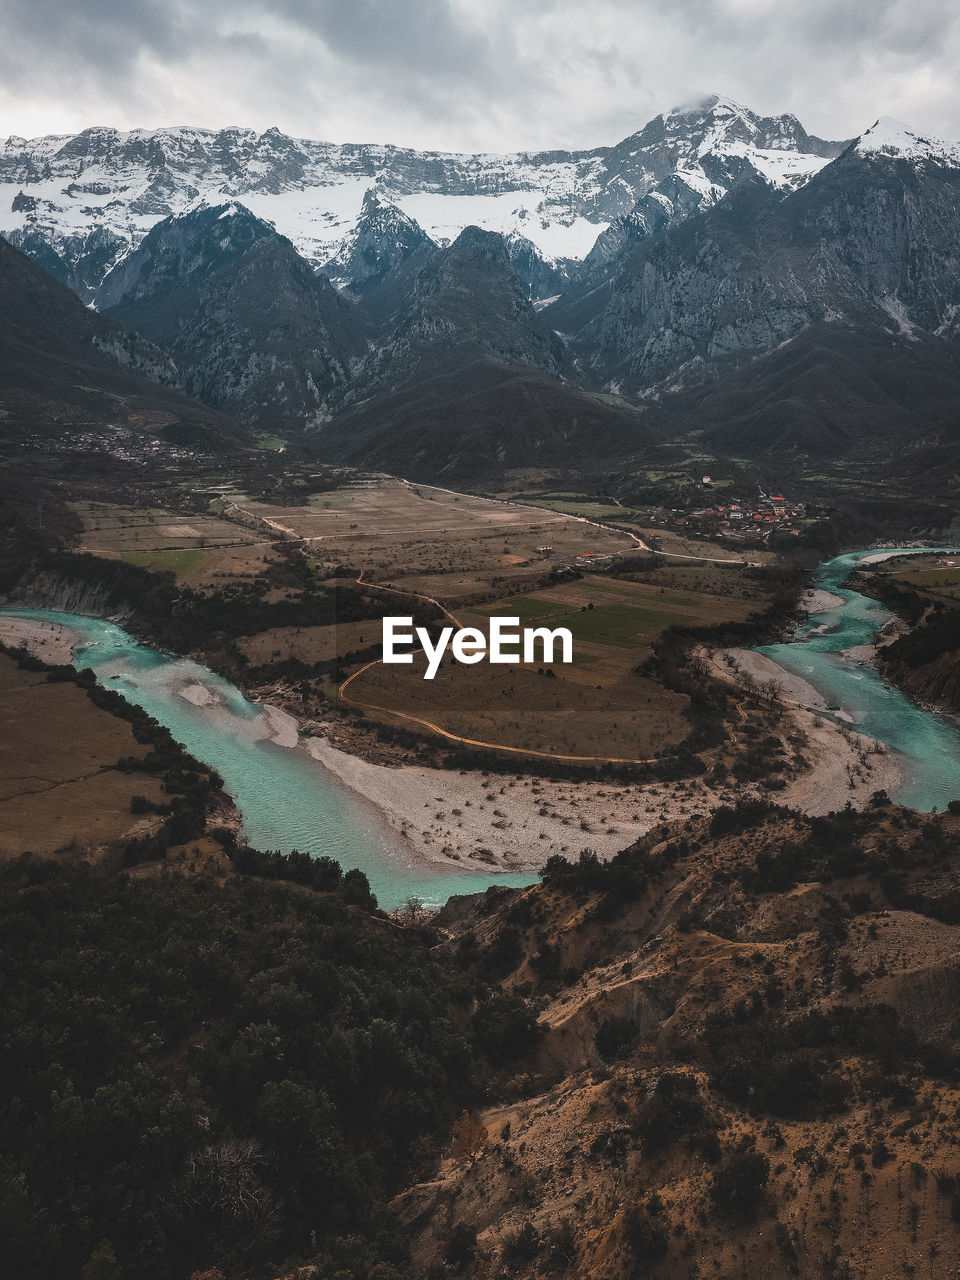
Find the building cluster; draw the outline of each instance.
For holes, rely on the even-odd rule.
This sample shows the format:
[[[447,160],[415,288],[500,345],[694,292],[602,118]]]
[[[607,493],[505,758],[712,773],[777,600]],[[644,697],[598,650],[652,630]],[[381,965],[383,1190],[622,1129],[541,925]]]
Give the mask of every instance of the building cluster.
[[[800,531],[797,526],[807,515],[805,504],[791,500],[781,494],[767,494],[761,490],[755,499],[734,499],[684,511],[671,510],[665,523],[689,533],[701,533],[705,535],[754,539],[768,535],[773,530],[798,535]]]
[[[572,562],[560,561],[554,561],[551,567],[554,573],[562,573],[573,571],[578,573],[589,572],[607,572],[613,567],[615,556],[594,552],[586,552],[576,556]]]
[[[18,440],[18,447],[53,453],[80,453],[107,456],[119,461],[142,465],[152,461],[169,462],[196,462],[208,456],[186,446],[174,444],[161,439],[138,435],[122,436],[108,431],[96,430],[82,431],[72,430],[57,436],[40,435],[24,437]]]

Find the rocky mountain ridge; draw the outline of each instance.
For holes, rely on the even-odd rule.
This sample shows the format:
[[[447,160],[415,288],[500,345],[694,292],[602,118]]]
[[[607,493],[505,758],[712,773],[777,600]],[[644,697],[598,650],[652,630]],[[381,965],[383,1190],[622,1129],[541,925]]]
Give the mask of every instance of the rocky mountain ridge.
[[[169,353],[124,326],[84,306],[70,290],[0,238],[0,419],[5,440],[75,442],[79,436],[98,436],[109,452],[142,435],[159,442],[234,449],[250,442],[248,433],[212,408],[184,396],[180,374]]]
[[[916,148],[909,130],[892,131],[887,122],[877,124],[797,190],[779,199],[752,174],[741,179],[722,202],[700,215],[652,233],[640,213],[623,223],[603,273],[573,287],[547,312],[554,326],[570,335],[586,367],[602,380],[647,395],[695,383],[712,367],[747,362],[818,323],[867,328],[895,335],[952,338],[960,285],[955,253],[960,152],[948,144]]]
[[[261,134],[239,128],[214,131],[190,128],[120,131],[97,126],[71,137],[7,138],[0,146],[0,233],[87,298],[160,219],[189,211],[199,202],[217,205],[237,197],[258,217],[271,221],[315,268],[340,257],[363,215],[365,196],[374,187],[435,241],[450,242],[470,224],[528,240],[545,261],[566,270],[586,256],[601,233],[651,193],[673,208],[672,218],[720,200],[736,177],[748,170],[780,190],[803,182],[842,147],[808,135],[794,116],[763,117],[714,94],[699,104],[667,112],[615,146],[576,151],[476,155],[424,152],[387,145],[336,144],[289,138],[274,127]]]
[[[349,302],[341,297],[325,276],[314,273],[288,240],[240,205],[231,203],[218,209],[203,209],[158,223],[135,251],[112,271],[97,294],[97,304],[115,320],[142,333],[171,353],[188,392],[260,429],[287,428],[292,421],[307,426],[327,420],[331,398],[349,385],[352,367],[366,350],[362,327]]]
[[[13,196],[20,236],[38,263],[166,352],[187,391],[255,428],[307,437],[327,458],[467,483],[516,467],[577,465],[592,454],[594,467],[641,462],[649,447],[672,437],[693,437],[724,455],[794,462],[814,458],[902,459],[911,475],[952,466],[958,423],[960,273],[955,254],[960,147],[882,118],[849,146],[812,139],[792,116],[765,119],[717,97],[659,117],[621,145],[589,153],[425,160],[395,149],[294,147],[274,133],[263,143],[234,130],[214,147],[211,134],[169,130],[160,140],[100,131],[41,147],[28,166],[23,146],[7,146],[7,174],[30,182]],[[70,249],[50,231],[39,188],[72,174],[73,197],[96,197],[111,213],[84,206],[91,233]],[[323,258],[301,215],[310,201],[338,199],[356,181],[348,228]],[[571,217],[600,231],[582,261],[550,257],[537,227],[572,227]],[[160,217],[137,183],[146,162],[173,205],[189,199],[189,208]],[[293,239],[262,211],[267,198],[293,219]],[[133,209],[142,221],[135,249],[116,227]],[[518,215],[538,181],[538,223]],[[342,167],[320,185],[319,154]],[[204,164],[205,193],[187,179]],[[244,192],[211,203],[213,187]],[[117,173],[131,180],[118,198]]]

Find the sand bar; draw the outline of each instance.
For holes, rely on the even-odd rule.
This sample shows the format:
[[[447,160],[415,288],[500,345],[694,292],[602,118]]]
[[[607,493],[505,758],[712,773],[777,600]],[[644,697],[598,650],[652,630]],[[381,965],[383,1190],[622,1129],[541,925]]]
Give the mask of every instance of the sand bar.
[[[372,763],[335,748],[325,737],[305,737],[304,748],[342,782],[376,805],[389,825],[410,841],[411,848],[429,859],[449,864],[517,870],[539,869],[553,853],[574,858],[585,848],[606,859],[630,844],[656,824],[704,812],[736,797],[725,788],[715,789],[699,778],[667,783],[576,782],[506,774],[437,769],[419,765],[394,767]]]
[[[842,597],[833,594],[822,589],[817,588],[806,591],[801,598],[799,603],[802,611],[808,614],[816,614],[830,611],[846,603]]]
[[[53,665],[69,665],[72,661],[73,646],[81,642],[81,636],[66,626],[32,619],[0,614],[0,642],[12,648],[24,647],[34,656]]]

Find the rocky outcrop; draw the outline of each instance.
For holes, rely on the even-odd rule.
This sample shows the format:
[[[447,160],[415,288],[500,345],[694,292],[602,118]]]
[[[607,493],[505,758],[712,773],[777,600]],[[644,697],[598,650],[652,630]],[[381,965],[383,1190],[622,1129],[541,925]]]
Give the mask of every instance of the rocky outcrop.
[[[120,621],[132,615],[132,608],[114,598],[106,587],[76,579],[65,579],[53,572],[44,570],[25,577],[2,603],[24,608],[53,610]]]
[[[437,247],[413,219],[404,214],[397,206],[379,194],[376,188],[371,188],[365,195],[357,224],[331,259],[321,269],[332,281],[356,294],[362,294],[382,284],[387,277],[413,256]]]
[[[205,402],[259,427],[289,430],[322,423],[330,416],[330,401],[348,385],[351,367],[365,347],[354,305],[338,294],[326,277],[315,274],[288,241],[242,206],[235,203],[164,220],[152,230],[137,250],[107,277],[97,294],[97,303],[107,314],[162,345],[174,358],[185,389]]]
[[[639,389],[700,369],[745,361],[789,339],[811,324],[828,322],[907,336],[915,331],[940,337],[951,333],[960,302],[960,265],[956,257],[956,202],[960,181],[960,159],[948,149],[920,154],[874,147],[870,131],[798,190],[783,196],[752,172],[743,172],[722,202],[699,217],[686,217],[676,226],[667,203],[648,216],[630,215],[597,251],[611,282],[578,311],[576,294],[558,305],[555,322],[567,332],[566,315],[577,321],[577,341],[599,373]]]

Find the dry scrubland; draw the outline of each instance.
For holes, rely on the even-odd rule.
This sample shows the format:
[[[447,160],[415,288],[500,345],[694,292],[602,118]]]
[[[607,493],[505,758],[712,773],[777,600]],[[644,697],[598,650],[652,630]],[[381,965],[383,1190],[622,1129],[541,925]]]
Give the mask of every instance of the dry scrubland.
[[[123,756],[143,757],[148,749],[135,740],[130,725],[95,706],[81,689],[71,683],[47,683],[46,674],[19,669],[13,659],[0,654],[0,713],[5,729],[0,741],[0,854],[19,854],[25,849],[47,853],[72,844],[79,853],[139,829],[156,825],[155,819],[133,818],[130,807],[133,795],[143,795],[157,804],[163,800],[159,779],[144,773],[122,773],[114,767]]]
[[[487,1030],[502,1067],[488,1087],[487,1105],[462,1121],[439,1169],[396,1199],[395,1208],[413,1243],[415,1271],[424,1275],[441,1260],[464,1256],[472,1280],[560,1274],[580,1280],[812,1277],[853,1280],[908,1276],[937,1280],[955,1273],[960,1203],[956,1009],[960,980],[956,894],[960,818],[931,819],[887,806],[870,814],[815,821],[785,814],[727,814],[732,832],[705,818],[658,829],[609,868],[559,874],[525,891],[451,902],[436,921],[452,961],[470,963],[507,993]]]

